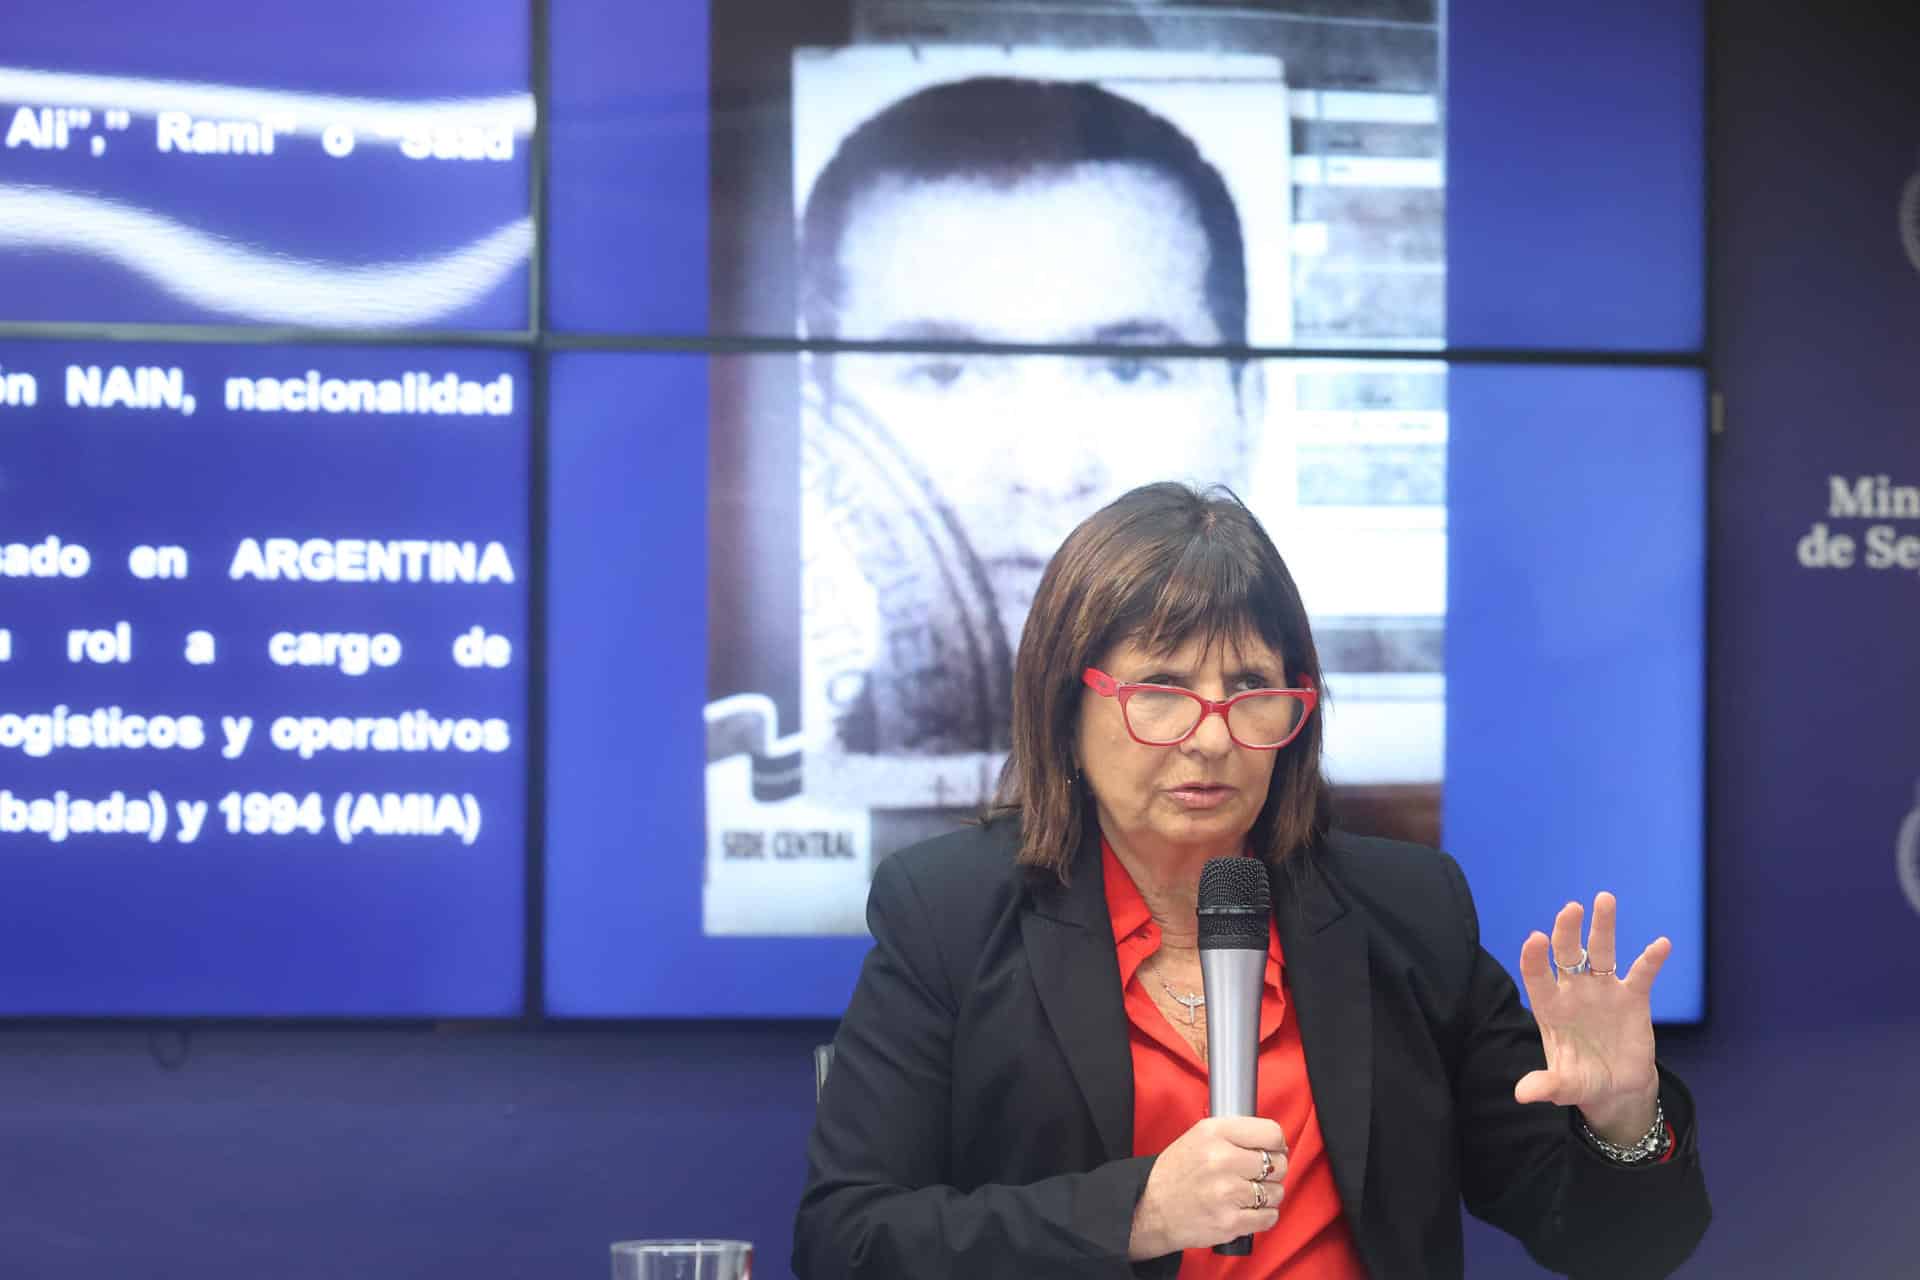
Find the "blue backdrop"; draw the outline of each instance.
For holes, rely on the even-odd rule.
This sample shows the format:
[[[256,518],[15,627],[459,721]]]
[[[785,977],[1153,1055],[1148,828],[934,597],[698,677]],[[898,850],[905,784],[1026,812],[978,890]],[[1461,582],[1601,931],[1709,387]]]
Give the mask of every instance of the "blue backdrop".
[[[1920,396],[1909,340],[1920,318],[1920,283],[1897,238],[1901,189],[1915,171],[1915,32],[1892,11],[1720,3],[1714,15],[1714,388],[1727,396],[1727,430],[1710,455],[1709,579],[1710,1022],[1661,1033],[1663,1055],[1688,1078],[1701,1105],[1706,1170],[1719,1215],[1688,1275],[1908,1275],[1920,1257],[1920,1222],[1911,1211],[1912,1065],[1920,1056],[1912,956],[1920,934],[1897,882],[1896,838],[1913,806],[1910,574],[1800,572],[1794,545],[1825,509],[1827,476],[1867,471],[1915,482],[1910,415]],[[10,1028],[0,1040],[0,1272],[61,1277],[604,1274],[607,1240],[702,1231],[758,1241],[762,1274],[782,1276],[813,1090],[804,1054],[831,1024],[796,1021],[524,1030],[223,1028],[198,1032],[190,1049],[140,1027]],[[1583,39],[1479,41],[1481,55],[1534,63],[1542,89],[1516,122],[1564,111],[1550,89],[1584,82],[1567,60],[1606,36],[1569,17]],[[1600,233],[1544,257],[1610,298],[1644,270],[1636,245]],[[1599,85],[1615,104],[1664,93],[1659,40]],[[1481,1228],[1470,1235],[1470,1275],[1540,1275],[1509,1241]],[[1586,297],[1522,275],[1512,296],[1540,299],[1547,324],[1580,322]],[[1464,36],[1487,10],[1482,0],[1452,4],[1454,102],[1461,104]],[[1661,208],[1609,181],[1594,208],[1636,223]],[[1551,327],[1480,339],[1455,309],[1455,340],[1540,346]],[[1456,135],[1452,184],[1464,201],[1474,180]],[[1641,3],[1606,15],[1626,27],[1657,9]],[[1471,250],[1455,222],[1455,270]],[[1607,341],[1575,332],[1568,348]]]

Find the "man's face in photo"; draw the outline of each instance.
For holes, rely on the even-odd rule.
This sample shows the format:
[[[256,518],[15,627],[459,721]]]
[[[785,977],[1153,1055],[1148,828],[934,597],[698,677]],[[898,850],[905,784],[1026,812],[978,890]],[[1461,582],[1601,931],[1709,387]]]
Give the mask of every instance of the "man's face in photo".
[[[853,199],[839,247],[838,337],[894,341],[1038,344],[1216,344],[1225,341],[1205,288],[1211,248],[1192,201],[1175,182],[1148,166],[1120,161],[1047,168],[1011,181],[964,177],[928,181],[886,177]],[[1169,358],[1144,351],[1094,356],[840,353],[826,366],[835,410],[863,413],[900,443],[954,510],[988,574],[1003,616],[1017,634],[1047,559],[1077,522],[1134,485],[1170,478],[1243,483],[1250,424],[1260,421],[1258,369],[1215,358]]]

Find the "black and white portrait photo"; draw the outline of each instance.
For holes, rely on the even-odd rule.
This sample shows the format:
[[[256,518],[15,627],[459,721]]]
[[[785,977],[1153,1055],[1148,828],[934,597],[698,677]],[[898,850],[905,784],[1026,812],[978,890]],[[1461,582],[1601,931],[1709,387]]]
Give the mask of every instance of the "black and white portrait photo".
[[[1376,805],[1412,832],[1437,824],[1444,716],[1446,382],[1443,366],[1418,355],[1444,338],[1437,21],[1317,22],[1261,6],[1136,6],[892,3],[784,5],[737,43],[715,46],[714,328],[794,335],[802,349],[714,361],[712,579],[706,921],[708,933],[857,933],[873,862],[978,810],[992,795],[1006,748],[1012,657],[1043,567],[1070,528],[1130,487],[1166,478],[1229,486],[1275,531],[1312,613],[1329,671],[1327,769],[1357,806]],[[1404,349],[1404,361],[1259,357],[1319,346]],[[782,831],[789,857],[729,859],[728,847],[767,849]],[[783,289],[735,287],[749,270]]]

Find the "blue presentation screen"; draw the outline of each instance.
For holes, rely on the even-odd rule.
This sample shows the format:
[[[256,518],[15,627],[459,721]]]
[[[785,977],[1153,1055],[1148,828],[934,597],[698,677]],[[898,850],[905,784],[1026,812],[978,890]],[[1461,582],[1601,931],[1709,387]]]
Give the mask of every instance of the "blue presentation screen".
[[[1706,263],[1706,6],[1698,0],[1626,0],[1602,6],[1541,5],[1524,0],[1457,0],[1448,6],[1447,332],[1452,346],[1524,350],[1697,351],[1705,347]]]
[[[620,333],[698,334],[707,328],[709,189],[709,14],[706,0],[568,0],[550,5],[548,39],[551,95],[548,108],[547,256],[544,265],[548,324],[557,330]],[[760,246],[762,254],[777,254],[777,245]],[[740,174],[727,177],[737,190]]]
[[[1077,520],[1133,485],[1169,477],[1232,485],[1277,534],[1307,601],[1329,684],[1327,769],[1352,824],[1456,851],[1478,890],[1487,942],[1505,963],[1563,900],[1613,888],[1628,931],[1668,932],[1680,946],[1655,1004],[1663,1019],[1700,1016],[1700,375],[1670,369],[1449,366],[1449,349],[1691,353],[1702,343],[1703,4],[1643,1],[1571,18],[1507,0],[1352,0],[1311,7],[955,5],[933,0],[347,0],[267,6],[74,0],[9,25],[0,52],[0,332],[0,497],[0,1013],[486,1016],[520,1011],[528,864],[544,871],[546,1008],[558,1016],[818,1016],[840,1011],[865,948],[863,905],[878,861],[977,812],[1007,752],[1011,660],[1041,566]],[[52,324],[204,326],[193,345],[71,344]],[[276,345],[334,331],[339,342],[391,334],[423,347]],[[544,813],[544,854],[525,862],[529,794]]]
[[[515,1016],[522,1006],[526,755],[529,421],[527,360],[520,354],[456,350],[17,342],[0,344],[0,1012],[8,1015]]]
[[[532,128],[530,6],[522,0],[331,0],[248,6],[213,0],[138,6],[120,0],[75,0],[14,16],[0,45],[0,322],[56,321],[245,324],[342,328],[522,329],[528,323]]]
[[[1699,370],[1669,369],[1461,366],[1451,371],[1445,840],[1474,886],[1485,944],[1513,971],[1526,933],[1547,924],[1561,903],[1611,889],[1620,899],[1621,956],[1628,961],[1661,933],[1676,943],[1652,997],[1656,1020],[1693,1022],[1705,1014],[1704,872],[1706,380]]]
[[[929,293],[952,271],[961,285],[1002,280],[1012,295],[1071,264],[1072,257],[990,220],[1017,204],[1017,183],[998,211],[926,173],[965,173],[1001,146],[1037,155],[1034,138],[1086,129],[1150,134],[1196,153],[1210,179],[1137,136],[1123,155],[1180,184],[1213,225],[1238,225],[1247,307],[1225,323],[1161,326],[1160,339],[1307,348],[1696,351],[1703,345],[1705,260],[1705,4],[1642,0],[1578,10],[1514,0],[1350,0],[1309,15],[1273,6],[1093,6],[1065,21],[1051,6],[825,0],[584,0],[553,6],[550,36],[548,321],[563,331],[878,339],[924,336],[1027,342],[1086,341],[1088,326],[1048,325],[1043,311],[973,313]],[[1123,181],[1101,207],[1054,219],[1068,226],[1104,225],[1129,248],[1103,279],[1155,272],[1151,191]],[[1056,120],[1035,84],[1094,86]],[[978,240],[952,236],[960,213],[981,219]],[[1011,251],[1025,242],[1038,254],[1039,271]],[[890,224],[942,238],[936,248]]]
[[[1432,0],[1347,0],[1337,12],[1299,13],[1277,5],[1102,5],[882,3],[871,0],[577,0],[552,6],[548,270],[549,320],[557,330],[892,340],[917,338],[1083,344],[1104,339],[1197,345],[1437,347],[1445,338],[1445,134],[1442,6]],[[1132,327],[1017,306],[1029,286],[1071,298],[1121,272],[1149,281],[1207,251],[1244,258],[1245,304]],[[1121,255],[1064,281],[1028,269],[1016,249],[1065,269],[1087,257],[1054,253],[1019,218],[1046,182],[1000,183],[1009,199],[982,201],[970,177],[998,178],[1077,144],[1128,148],[1099,158],[1134,162],[1105,191],[1066,191],[1073,205],[1040,219],[1041,228],[1107,228],[1080,246]],[[1012,314],[937,307],[931,289],[973,282],[1015,306]],[[1207,222],[1210,241],[1181,239],[1192,214]],[[954,241],[952,217],[971,220],[973,232]],[[893,287],[919,273],[920,291]]]
[[[1511,969],[1523,940],[1569,899],[1616,892],[1627,946],[1667,933],[1677,945],[1654,1004],[1664,1021],[1702,1014],[1703,376],[1670,369],[1454,367],[1432,360],[1270,360],[856,353],[835,356],[564,353],[553,363],[549,473],[546,886],[548,1011],[559,1016],[833,1016],[843,1008],[865,949],[864,906],[875,866],[906,844],[957,828],[989,798],[1007,743],[1009,663],[1040,564],[1093,500],[1169,474],[1156,434],[1172,419],[1191,424],[1180,465],[1232,483],[1274,533],[1307,602],[1327,679],[1326,765],[1342,815],[1458,855],[1478,896],[1484,942]],[[1067,470],[1031,466],[1036,440],[1050,437],[1048,456],[1100,461]],[[1223,393],[1258,378],[1258,399]]]

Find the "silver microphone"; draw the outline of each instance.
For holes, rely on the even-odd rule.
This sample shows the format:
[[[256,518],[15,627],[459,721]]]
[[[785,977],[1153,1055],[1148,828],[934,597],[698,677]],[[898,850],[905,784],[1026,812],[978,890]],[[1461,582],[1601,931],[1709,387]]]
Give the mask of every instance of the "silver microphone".
[[[1198,897],[1198,943],[1202,972],[1208,1042],[1209,1113],[1213,1116],[1251,1116],[1256,1114],[1259,1026],[1271,911],[1271,893],[1265,863],[1255,857],[1211,858],[1202,869]],[[1217,1254],[1243,1257],[1252,1251],[1252,1236],[1248,1235],[1213,1247]]]

